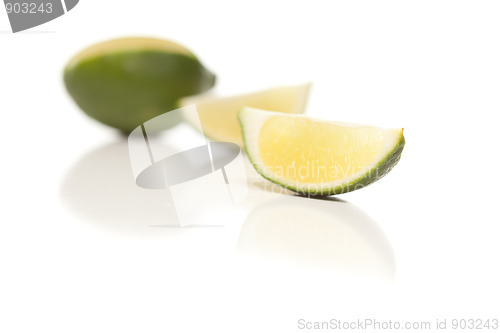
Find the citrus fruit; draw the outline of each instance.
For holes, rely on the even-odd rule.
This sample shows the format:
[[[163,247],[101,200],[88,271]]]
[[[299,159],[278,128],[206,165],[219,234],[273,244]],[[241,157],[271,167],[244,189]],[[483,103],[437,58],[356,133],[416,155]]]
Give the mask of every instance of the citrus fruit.
[[[243,95],[219,98],[203,96],[199,96],[189,97],[181,99],[181,106],[195,104],[198,111],[199,118],[205,135],[209,138],[218,141],[231,142],[243,146],[240,127],[237,118],[237,112],[246,106],[286,113],[296,114],[303,113],[306,105],[310,84],[303,84],[292,86],[283,86]]]
[[[213,87],[215,83],[215,76],[204,67],[191,51],[179,44],[166,40],[151,38],[122,38],[94,45],[80,52],[71,59],[64,70],[64,82],[69,93],[81,109],[90,116],[103,123],[128,133],[147,120],[176,108],[181,97],[201,93]]]
[[[302,115],[289,115],[250,108],[244,108],[237,114],[242,128],[245,149],[254,168],[264,177],[273,182],[296,192],[313,195],[329,195],[349,192],[366,186],[385,176],[399,161],[405,142],[402,128],[390,129],[320,120],[316,120]]]

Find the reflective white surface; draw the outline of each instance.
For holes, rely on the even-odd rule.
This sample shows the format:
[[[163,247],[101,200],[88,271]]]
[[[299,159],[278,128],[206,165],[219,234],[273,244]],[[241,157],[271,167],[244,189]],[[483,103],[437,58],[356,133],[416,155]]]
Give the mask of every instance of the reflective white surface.
[[[384,234],[372,219],[361,210],[349,203],[332,198],[316,199],[310,199],[293,196],[283,196],[254,207],[247,217],[242,227],[238,244],[241,251],[260,254],[264,258],[274,258],[278,260],[289,260],[301,264],[322,266],[343,273],[347,272],[357,276],[372,277],[381,277],[385,279],[393,279],[396,269],[392,249]]]
[[[486,319],[498,316],[500,289],[498,188],[498,135],[496,115],[500,109],[500,83],[499,4],[495,2],[424,1],[417,3],[394,1],[333,3],[329,1],[301,4],[277,1],[259,1],[248,3],[187,1],[173,4],[145,1],[138,3],[85,1],[59,20],[48,23],[42,30],[56,33],[0,34],[0,110],[4,121],[0,135],[2,149],[0,231],[0,332],[299,332],[297,320],[355,319],[369,316],[383,320]],[[98,40],[130,34],[145,34],[175,39],[189,46],[209,68],[218,74],[218,92],[226,94],[256,90],[275,85],[313,81],[308,113],[316,117],[386,126],[404,126],[407,143],[400,163],[383,180],[362,190],[338,196],[336,201],[295,197],[262,179],[246,165],[251,184],[247,200],[215,221],[220,226],[177,228],[164,223],[172,220],[168,192],[142,189],[135,186],[127,154],[126,139],[85,117],[65,93],[61,78],[64,62],[79,49]],[[0,32],[9,29],[6,15],[0,9]],[[180,139],[171,133],[166,135],[166,144],[175,145]],[[109,13],[116,13],[116,5],[121,9],[109,25]]]

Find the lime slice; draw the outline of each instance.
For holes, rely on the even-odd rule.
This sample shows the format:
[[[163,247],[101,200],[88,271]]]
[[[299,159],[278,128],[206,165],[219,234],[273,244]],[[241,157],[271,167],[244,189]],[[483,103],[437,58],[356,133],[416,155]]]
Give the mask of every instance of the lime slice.
[[[305,108],[311,83],[293,86],[283,86],[243,95],[220,98],[201,96],[188,97],[181,100],[181,106],[195,104],[197,109],[204,133],[209,138],[218,141],[231,142],[243,146],[240,127],[238,123],[237,116],[238,111],[246,106],[279,112],[295,114],[303,113]]]
[[[313,195],[331,195],[349,192],[366,186],[385,176],[399,161],[405,142],[402,128],[394,129],[387,129],[368,126],[311,119],[302,115],[288,115],[251,108],[244,108],[237,114],[242,128],[245,149],[255,169],[264,177],[273,182],[296,192]]]
[[[151,38],[122,38],[94,45],[82,51],[70,60],[64,70],[64,82],[69,93],[81,109],[94,119],[128,133],[147,120],[177,108],[179,98],[204,92],[215,85],[215,76],[204,67],[191,51],[179,44],[166,40]]]

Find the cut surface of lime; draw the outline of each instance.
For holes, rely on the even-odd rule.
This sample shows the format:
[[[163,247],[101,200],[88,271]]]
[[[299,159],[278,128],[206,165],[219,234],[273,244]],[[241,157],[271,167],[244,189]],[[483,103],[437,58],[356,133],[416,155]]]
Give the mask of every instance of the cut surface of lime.
[[[283,86],[238,96],[225,97],[219,98],[203,96],[195,96],[181,99],[181,106],[195,104],[198,111],[199,116],[204,133],[208,138],[218,141],[232,142],[242,146],[243,144],[240,127],[237,118],[237,114],[244,106],[285,113],[296,114],[304,113],[310,87],[310,83],[293,86]]]
[[[251,108],[244,108],[239,112],[238,117],[241,127],[246,152],[255,169],[265,178],[288,189],[301,193],[315,195],[329,195],[349,192],[366,186],[385,176],[399,161],[405,142],[402,128],[390,129],[361,125],[318,120],[301,115],[288,115]]]

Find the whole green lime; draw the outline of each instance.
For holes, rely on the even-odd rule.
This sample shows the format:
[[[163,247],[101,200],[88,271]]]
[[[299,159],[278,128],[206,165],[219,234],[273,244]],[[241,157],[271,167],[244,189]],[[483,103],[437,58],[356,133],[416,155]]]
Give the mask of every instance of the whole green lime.
[[[122,38],[94,45],[80,52],[69,61],[64,70],[64,82],[69,93],[81,109],[91,117],[105,124],[118,129],[127,134],[148,120],[178,107],[178,100],[182,97],[193,95],[206,91],[214,86],[216,78],[188,49],[174,42],[152,38]]]

